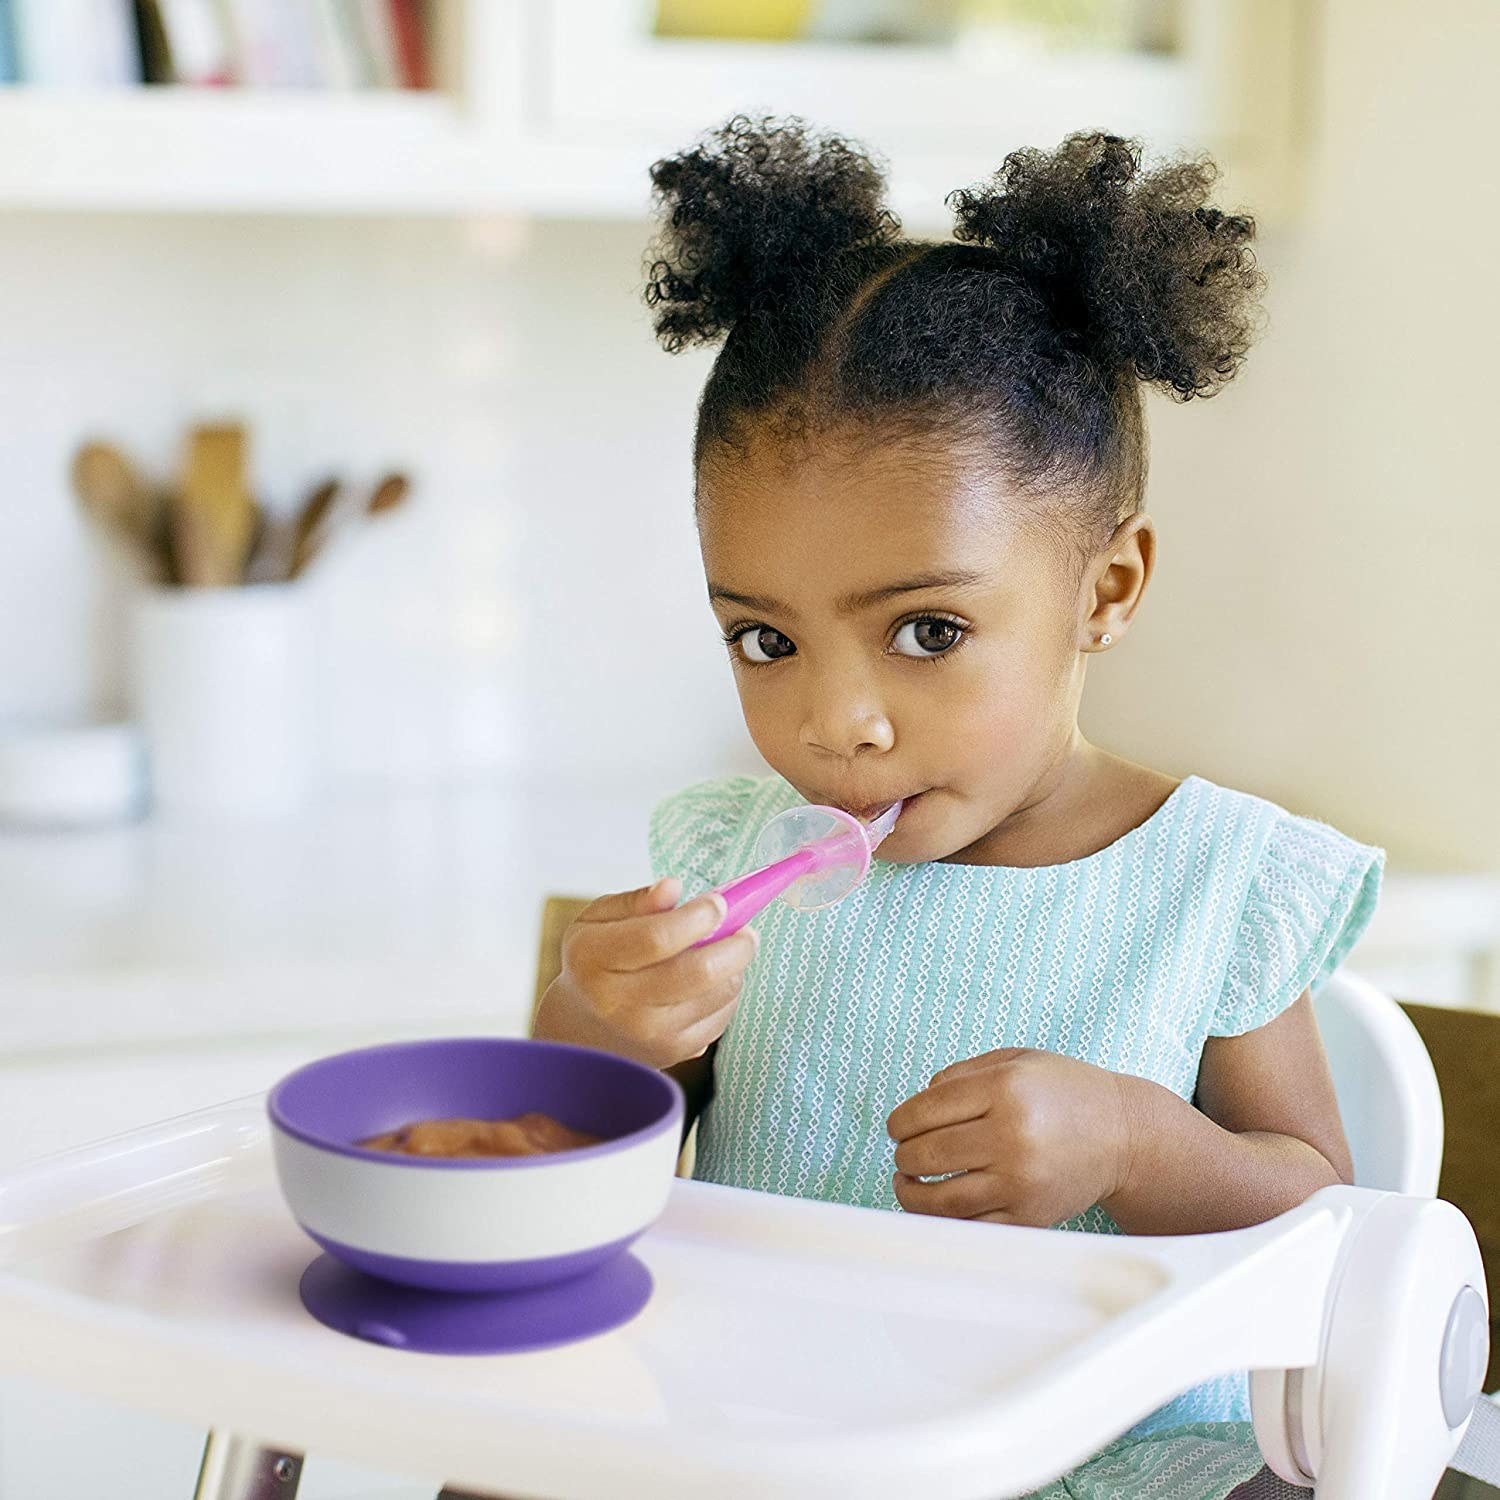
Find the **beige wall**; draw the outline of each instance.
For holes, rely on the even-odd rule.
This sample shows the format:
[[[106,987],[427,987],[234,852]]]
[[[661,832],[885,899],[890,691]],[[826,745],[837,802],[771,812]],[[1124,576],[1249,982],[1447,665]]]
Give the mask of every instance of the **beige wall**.
[[[1493,603],[1500,552],[1500,486],[1496,480],[1496,361],[1500,332],[1500,2],[1486,0],[1327,0],[1312,78],[1308,199],[1298,220],[1263,240],[1262,260],[1271,277],[1268,331],[1239,381],[1213,402],[1154,406],[1151,509],[1162,527],[1159,571],[1129,642],[1091,667],[1084,730],[1119,752],[1180,773],[1195,771],[1263,794],[1385,846],[1404,866],[1500,869],[1500,615]]]

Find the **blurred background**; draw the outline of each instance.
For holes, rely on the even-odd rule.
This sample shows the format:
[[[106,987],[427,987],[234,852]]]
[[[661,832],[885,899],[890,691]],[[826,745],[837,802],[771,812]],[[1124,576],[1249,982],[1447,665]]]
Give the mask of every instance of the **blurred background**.
[[[1128,647],[1092,663],[1082,726],[1097,743],[1180,776],[1193,772],[1266,796],[1389,851],[1387,894],[1352,965],[1404,1000],[1500,1011],[1500,708],[1489,584],[1500,541],[1490,410],[1500,309],[1493,168],[1500,5],[1478,0],[0,0],[0,1120],[0,1163],[264,1086],[296,1061],[367,1037],[525,1027],[542,897],[642,883],[650,804],[685,780],[762,767],[745,734],[702,584],[690,511],[693,406],[713,353],[662,354],[641,301],[650,164],[738,110],[801,114],[886,156],[894,206],[912,235],[946,238],[945,193],[988,176],[1008,150],[1093,126],[1142,137],[1149,155],[1209,149],[1226,168],[1221,201],[1256,213],[1269,285],[1267,331],[1240,378],[1213,402],[1153,403],[1150,508],[1161,528],[1160,569]],[[65,1441],[102,1409],[0,1400],[0,1496],[99,1493],[146,1495],[174,1484],[191,1436],[133,1418],[113,1430],[135,1467]]]

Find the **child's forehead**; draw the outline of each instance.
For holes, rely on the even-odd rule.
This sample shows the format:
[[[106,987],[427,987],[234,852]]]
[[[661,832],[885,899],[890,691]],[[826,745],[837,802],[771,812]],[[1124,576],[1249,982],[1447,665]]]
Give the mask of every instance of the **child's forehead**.
[[[877,494],[893,488],[943,494],[971,488],[980,472],[989,467],[984,449],[944,437],[938,432],[884,433],[869,423],[824,424],[802,436],[787,436],[785,427],[769,420],[752,425],[742,423],[733,446],[717,446],[706,453],[699,477],[699,502],[746,500],[760,495],[803,494],[835,499],[848,493]]]
[[[960,571],[1011,574],[1024,565],[1030,571],[1034,537],[1022,514],[981,466],[888,443],[878,448],[820,447],[795,458],[779,455],[742,462],[720,462],[700,478],[698,517],[700,541],[710,582],[741,592],[774,592],[767,579],[782,580],[781,588],[832,596],[902,577]]]

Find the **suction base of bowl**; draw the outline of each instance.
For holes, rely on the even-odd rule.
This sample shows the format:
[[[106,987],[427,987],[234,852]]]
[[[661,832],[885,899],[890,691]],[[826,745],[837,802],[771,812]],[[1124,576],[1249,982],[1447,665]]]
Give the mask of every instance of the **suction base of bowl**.
[[[604,1333],[632,1319],[650,1299],[653,1283],[649,1271],[636,1256],[623,1252],[591,1272],[548,1286],[507,1293],[471,1293],[431,1291],[386,1282],[352,1269],[324,1253],[309,1265],[300,1282],[302,1304],[322,1324],[356,1339],[417,1352],[463,1355],[487,1355],[524,1352],[572,1342]]]

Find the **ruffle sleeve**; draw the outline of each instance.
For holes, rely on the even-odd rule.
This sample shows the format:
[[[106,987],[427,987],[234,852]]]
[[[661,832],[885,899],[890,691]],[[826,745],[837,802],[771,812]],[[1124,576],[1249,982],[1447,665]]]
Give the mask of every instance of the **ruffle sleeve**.
[[[760,782],[751,775],[739,775],[695,783],[663,799],[652,811],[649,827],[649,857],[654,879],[673,874],[683,880],[683,899],[723,882],[736,872],[726,868]]]
[[[1322,822],[1282,812],[1270,831],[1251,879],[1208,1035],[1233,1037],[1271,1022],[1308,989],[1318,990],[1343,960],[1367,928],[1377,904],[1385,860],[1385,850],[1362,845]]]

